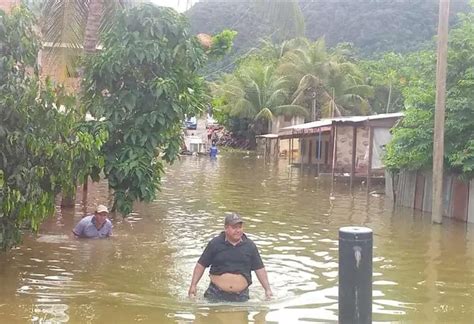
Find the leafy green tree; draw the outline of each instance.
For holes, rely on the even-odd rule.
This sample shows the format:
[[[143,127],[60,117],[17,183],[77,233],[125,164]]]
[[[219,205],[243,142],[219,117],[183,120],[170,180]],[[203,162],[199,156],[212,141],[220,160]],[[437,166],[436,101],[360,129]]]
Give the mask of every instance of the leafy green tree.
[[[24,7],[17,7],[9,16],[0,10],[0,145],[1,149],[0,168],[0,248],[5,249],[17,243],[21,237],[21,229],[37,230],[43,219],[54,212],[54,196],[61,191],[74,191],[73,174],[82,172],[81,164],[75,164],[74,157],[88,155],[88,149],[98,151],[106,134],[101,131],[98,137],[82,131],[76,127],[77,117],[74,108],[74,99],[64,94],[63,89],[53,87],[49,81],[42,83],[39,78],[36,63],[39,44],[34,28],[34,17]]]
[[[205,53],[214,58],[219,58],[230,52],[232,48],[232,44],[234,39],[238,32],[228,29],[226,29],[221,32],[213,36],[212,35],[210,48]],[[202,42],[201,45],[205,45]]]
[[[364,70],[368,78],[367,83],[371,85],[374,89],[374,96],[369,101],[374,112],[381,113],[385,113],[403,110],[403,97],[401,92],[400,77],[398,73],[400,67],[403,63],[403,57],[401,54],[391,53],[386,53],[381,59],[369,61],[361,62],[362,69]]]
[[[150,201],[154,199],[164,170],[164,163],[174,161],[180,149],[181,139],[181,123],[185,115],[195,114],[204,107],[204,81],[196,72],[207,60],[202,48],[195,37],[190,36],[185,18],[171,9],[145,5],[130,9],[118,16],[110,31],[103,39],[103,50],[92,57],[85,70],[84,101],[87,110],[98,120],[103,120],[109,132],[109,138],[104,147],[105,165],[104,170],[109,186],[114,192],[114,208],[123,214],[131,213],[133,201]]]
[[[370,99],[370,103],[374,112],[381,113],[400,111],[404,109],[405,105],[411,108],[413,99],[419,103],[418,95],[422,95],[421,93],[414,95],[413,90],[419,87],[420,84],[427,82],[431,84],[434,76],[433,64],[436,64],[433,47],[427,49],[412,53],[407,54],[387,53],[377,60],[362,61],[361,66],[367,78],[367,82],[374,88],[374,97]],[[406,96],[403,94],[406,90]]]
[[[461,16],[459,26],[450,32],[450,38],[448,58],[447,96],[445,130],[445,166],[447,170],[471,180],[474,176],[474,148],[473,144],[474,132],[474,98],[473,94],[474,84],[474,58],[471,54],[474,50],[474,12]],[[390,170],[395,171],[406,169],[418,170],[423,169],[430,169],[432,165],[435,94],[435,64],[434,51],[429,54],[422,52],[415,54],[418,64],[411,69],[419,76],[409,81],[409,85],[403,91],[408,109],[402,122],[394,130],[394,137],[387,149],[386,164]]]

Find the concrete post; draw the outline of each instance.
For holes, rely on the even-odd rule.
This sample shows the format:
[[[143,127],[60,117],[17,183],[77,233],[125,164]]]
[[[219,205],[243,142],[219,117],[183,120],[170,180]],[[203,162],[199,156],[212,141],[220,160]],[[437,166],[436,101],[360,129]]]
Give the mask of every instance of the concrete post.
[[[343,227],[339,229],[339,290],[338,294],[339,306],[339,324],[352,323],[356,324],[361,323],[371,323],[372,319],[372,268],[373,234],[371,229],[364,227]]]

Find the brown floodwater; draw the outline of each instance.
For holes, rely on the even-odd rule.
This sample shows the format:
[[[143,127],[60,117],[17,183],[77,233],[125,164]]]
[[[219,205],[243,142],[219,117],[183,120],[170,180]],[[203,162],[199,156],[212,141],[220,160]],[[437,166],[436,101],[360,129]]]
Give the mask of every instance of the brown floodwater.
[[[107,202],[106,183],[91,186],[86,206],[79,200],[75,208],[61,211],[58,206],[56,216],[49,218],[36,236],[27,234],[22,245],[12,251],[0,254],[0,323],[6,323],[236,323],[300,323],[337,321],[338,229],[343,226],[358,225],[370,227],[374,230],[373,322],[474,323],[474,225],[445,220],[441,226],[431,224],[429,215],[406,209],[394,209],[383,195],[367,195],[364,187],[356,187],[351,191],[344,183],[336,183],[332,196],[328,180],[318,179],[311,173],[288,168],[287,161],[268,163],[252,155],[228,153],[213,161],[205,157],[184,157],[168,169],[158,198],[152,204],[136,206],[134,214],[128,218],[114,217],[114,237],[107,240],[79,240],[71,237],[71,228],[88,211],[92,211],[95,204]],[[235,210],[244,216],[246,232],[259,246],[275,296],[270,302],[265,300],[263,290],[254,276],[250,301],[242,304],[211,304],[201,297],[209,281],[206,274],[198,285],[199,297],[195,300],[187,299],[187,291],[194,265],[207,242],[223,228],[223,213]]]

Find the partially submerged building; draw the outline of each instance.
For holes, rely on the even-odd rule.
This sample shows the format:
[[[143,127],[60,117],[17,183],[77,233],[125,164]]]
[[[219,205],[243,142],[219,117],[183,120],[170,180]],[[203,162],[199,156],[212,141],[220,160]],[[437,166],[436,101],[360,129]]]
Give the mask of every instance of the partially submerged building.
[[[384,176],[382,159],[385,147],[391,138],[390,130],[404,114],[402,113],[390,113],[367,116],[353,116],[324,119],[317,121],[289,126],[279,129],[277,136],[270,134],[259,136],[259,141],[264,147],[264,153],[270,157],[287,156],[289,164],[307,168],[315,168],[321,173],[330,173],[335,176],[362,177],[369,179]]]

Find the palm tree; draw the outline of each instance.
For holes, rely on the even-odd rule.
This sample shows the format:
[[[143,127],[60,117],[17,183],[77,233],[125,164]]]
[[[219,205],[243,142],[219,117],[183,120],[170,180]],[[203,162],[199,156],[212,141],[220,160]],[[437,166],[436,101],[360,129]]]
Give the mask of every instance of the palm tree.
[[[42,30],[43,36],[43,40],[49,49],[46,53],[46,57],[48,64],[54,64],[57,68],[55,75],[59,80],[63,81],[68,77],[76,75],[78,61],[81,55],[86,55],[95,52],[99,42],[100,33],[108,29],[110,26],[117,9],[131,6],[134,2],[127,0],[44,0],[41,13]]]
[[[288,40],[285,40],[280,43],[276,43],[266,39],[261,41],[260,49],[254,49],[261,55],[272,62],[281,60],[288,52],[304,47],[306,47],[308,42],[306,38],[299,37]]]
[[[279,76],[275,73],[275,68],[270,65],[265,65],[258,61],[248,61],[241,67],[230,77],[228,77],[226,82],[220,86],[218,91],[226,98],[226,104],[221,108],[228,111],[230,115],[250,120],[250,127],[254,134],[259,135],[267,132],[271,126],[271,122],[274,117],[284,115],[288,116],[307,115],[307,111],[304,107],[294,104],[288,104],[290,95],[288,86],[289,82],[285,77]]]
[[[281,75],[287,75],[294,88],[293,99],[292,103],[311,107],[312,114],[311,119],[315,120],[319,117],[328,117],[352,114],[367,114],[369,106],[367,98],[371,95],[373,89],[363,83],[362,74],[355,64],[346,59],[345,53],[337,50],[332,53],[327,51],[324,39],[320,39],[312,43],[307,40],[305,45],[286,54],[283,58],[278,70]]]

